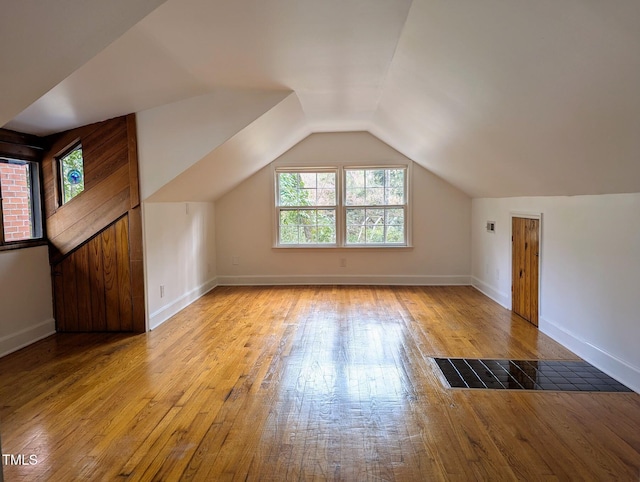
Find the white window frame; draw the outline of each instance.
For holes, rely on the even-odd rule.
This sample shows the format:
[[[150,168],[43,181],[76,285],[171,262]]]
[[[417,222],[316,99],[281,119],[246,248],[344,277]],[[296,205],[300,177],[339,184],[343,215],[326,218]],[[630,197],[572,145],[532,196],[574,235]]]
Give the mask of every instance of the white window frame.
[[[273,200],[273,247],[280,249],[312,249],[316,248],[327,249],[382,249],[387,250],[412,248],[412,195],[410,187],[412,183],[412,163],[402,164],[375,164],[369,163],[358,164],[347,163],[331,166],[321,166],[275,165],[273,169],[274,173]],[[297,172],[301,173],[308,172],[336,172],[336,178],[336,243],[310,244],[280,244],[280,213],[282,208],[279,204],[279,180],[278,174],[282,172]],[[346,172],[350,169],[405,169],[404,184],[404,205],[386,205],[346,206]],[[348,208],[356,208],[358,207],[383,209],[396,207],[404,209],[404,243],[389,243],[347,244],[346,213]],[[315,209],[333,208],[333,206],[304,206],[304,208]]]
[[[405,247],[409,245],[408,238],[408,227],[410,223],[408,221],[409,212],[408,185],[409,169],[408,165],[382,165],[360,166],[353,166],[349,165],[342,168],[341,176],[343,180],[342,187],[340,208],[342,212],[343,222],[343,232],[342,245],[349,248],[354,247]],[[347,205],[347,185],[346,181],[347,171],[362,170],[392,170],[404,170],[404,183],[403,187],[404,195],[404,203],[396,205],[377,204]],[[404,234],[403,232],[404,242],[400,243],[348,243],[347,238],[347,209],[402,209],[404,212]],[[386,224],[383,224],[386,238]]]
[[[335,247],[339,244],[340,234],[339,229],[340,223],[338,219],[339,215],[339,199],[340,190],[339,185],[340,181],[339,170],[335,167],[320,167],[316,168],[312,167],[297,168],[287,167],[275,168],[275,184],[274,188],[275,200],[275,246],[282,248],[328,248]],[[302,243],[296,244],[284,243],[280,243],[280,224],[281,212],[295,209],[318,210],[334,209],[335,213],[335,237],[336,241],[333,243]],[[324,206],[319,205],[299,206],[281,206],[279,196],[280,190],[279,181],[281,173],[333,173],[335,177],[335,204]]]

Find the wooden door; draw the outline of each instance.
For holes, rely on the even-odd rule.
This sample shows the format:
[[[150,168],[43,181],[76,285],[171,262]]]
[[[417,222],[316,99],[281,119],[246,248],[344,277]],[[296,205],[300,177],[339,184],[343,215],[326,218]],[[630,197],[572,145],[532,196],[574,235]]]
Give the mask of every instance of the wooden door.
[[[512,310],[517,314],[538,327],[538,295],[539,273],[539,219],[512,217]]]

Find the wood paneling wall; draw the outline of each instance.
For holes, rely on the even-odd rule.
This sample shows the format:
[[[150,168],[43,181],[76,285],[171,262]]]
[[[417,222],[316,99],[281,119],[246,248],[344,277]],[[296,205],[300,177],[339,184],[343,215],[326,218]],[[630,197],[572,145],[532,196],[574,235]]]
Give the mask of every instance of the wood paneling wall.
[[[55,313],[58,331],[133,331],[133,316],[129,248],[129,219],[125,215],[75,250],[53,267],[54,287],[56,300]]]
[[[41,138],[32,135],[20,133],[0,128],[0,156],[5,156],[11,158],[15,158],[34,161],[41,161],[45,141]]]
[[[55,316],[58,331],[145,331],[144,291],[142,245],[142,230],[138,178],[137,144],[135,118],[133,114],[57,134],[49,139],[50,147],[43,160],[44,196],[45,216],[52,268]],[[84,164],[85,190],[64,205],[60,204],[58,171],[56,158],[76,142],[82,142]]]

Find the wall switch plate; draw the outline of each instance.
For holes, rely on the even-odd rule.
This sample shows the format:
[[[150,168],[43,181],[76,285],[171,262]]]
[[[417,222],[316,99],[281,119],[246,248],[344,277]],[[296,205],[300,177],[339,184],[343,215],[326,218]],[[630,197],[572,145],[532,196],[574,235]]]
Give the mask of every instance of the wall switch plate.
[[[232,265],[239,265],[239,256],[235,255],[233,256],[232,257]]]

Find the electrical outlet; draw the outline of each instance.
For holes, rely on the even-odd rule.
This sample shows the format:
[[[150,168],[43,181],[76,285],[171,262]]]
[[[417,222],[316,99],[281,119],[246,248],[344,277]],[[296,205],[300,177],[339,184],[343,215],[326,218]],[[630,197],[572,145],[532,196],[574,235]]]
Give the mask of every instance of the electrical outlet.
[[[233,256],[232,257],[232,265],[239,265],[239,256],[235,255]]]
[[[160,285],[160,297],[163,298],[165,293],[165,285]]]
[[[496,268],[496,280],[499,281],[500,279],[500,272],[499,268]]]
[[[347,259],[345,258],[340,258],[340,267],[347,267]]]

